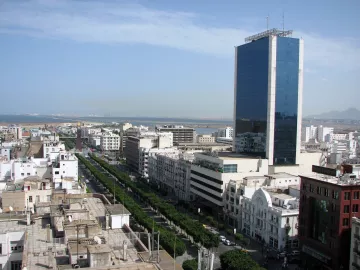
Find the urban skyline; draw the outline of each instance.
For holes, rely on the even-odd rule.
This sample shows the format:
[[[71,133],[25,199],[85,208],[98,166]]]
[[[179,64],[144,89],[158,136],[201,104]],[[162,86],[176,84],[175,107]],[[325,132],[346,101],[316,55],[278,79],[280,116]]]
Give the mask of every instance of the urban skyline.
[[[194,3],[187,1],[171,6],[165,2],[129,4],[123,1],[110,2],[92,1],[50,1],[3,1],[1,9],[0,33],[1,49],[6,52],[0,65],[0,88],[4,90],[4,98],[9,98],[12,92],[22,93],[17,98],[18,112],[24,113],[34,110],[28,100],[34,99],[45,104],[36,112],[43,114],[62,113],[163,116],[184,117],[194,116],[210,118],[214,117],[229,118],[232,114],[233,82],[233,46],[244,44],[244,37],[266,30],[266,17],[270,16],[269,27],[282,27],[282,14],[285,14],[285,28],[295,29],[294,37],[302,37],[305,41],[304,115],[357,106],[357,92],[356,75],[359,70],[358,40],[355,35],[358,19],[355,12],[358,3],[346,6],[334,1],[311,3],[311,13],[307,10],[305,2],[288,4],[282,1],[270,4],[258,3],[242,5],[231,2],[227,5]],[[338,89],[353,99],[338,99]],[[10,105],[4,104],[1,113],[12,111]],[[53,97],[51,104],[42,101],[49,95]],[[323,10],[323,3],[333,8]],[[336,21],[332,10],[337,10]],[[317,103],[325,97],[327,102]],[[307,14],[304,21],[300,14]],[[223,105],[219,107],[219,95]],[[184,112],[183,104],[187,105]]]

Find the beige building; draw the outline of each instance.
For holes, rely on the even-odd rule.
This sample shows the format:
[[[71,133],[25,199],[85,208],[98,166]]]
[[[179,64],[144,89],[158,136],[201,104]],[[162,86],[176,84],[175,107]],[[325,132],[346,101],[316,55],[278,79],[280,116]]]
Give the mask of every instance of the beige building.
[[[214,137],[210,135],[198,135],[197,138],[197,142],[200,143],[215,143],[215,137]]]

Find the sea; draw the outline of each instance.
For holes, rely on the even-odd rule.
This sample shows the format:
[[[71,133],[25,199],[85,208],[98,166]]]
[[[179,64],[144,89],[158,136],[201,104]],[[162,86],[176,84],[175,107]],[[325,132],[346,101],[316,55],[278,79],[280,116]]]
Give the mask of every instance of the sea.
[[[137,126],[142,125],[151,127],[155,127],[157,125],[171,124],[184,125],[201,125],[201,127],[195,127],[197,134],[210,134],[216,131],[218,127],[232,126],[233,123],[232,120],[198,119],[179,118],[139,117],[78,117],[74,116],[68,117],[62,116],[40,115],[0,115],[0,123],[12,124],[27,123],[61,123],[65,122],[74,123],[83,121],[85,122],[108,123],[116,122],[117,123],[128,122],[132,124]]]

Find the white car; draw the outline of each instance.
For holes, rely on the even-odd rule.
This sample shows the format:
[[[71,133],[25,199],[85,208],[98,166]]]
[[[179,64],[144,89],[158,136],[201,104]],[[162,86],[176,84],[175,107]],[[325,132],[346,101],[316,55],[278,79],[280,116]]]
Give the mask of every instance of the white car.
[[[225,242],[226,241],[226,237],[221,235],[220,234],[219,238],[221,242]]]
[[[225,245],[230,246],[231,245],[231,241],[227,240],[225,240],[224,243]]]
[[[85,181],[85,183],[89,183],[90,182],[87,178]]]

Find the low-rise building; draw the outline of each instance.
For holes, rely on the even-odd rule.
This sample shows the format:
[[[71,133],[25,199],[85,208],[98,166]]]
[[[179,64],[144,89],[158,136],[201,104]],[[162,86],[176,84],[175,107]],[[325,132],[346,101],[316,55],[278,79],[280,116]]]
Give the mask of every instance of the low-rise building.
[[[244,196],[242,204],[242,227],[245,234],[265,244],[269,247],[279,251],[287,250],[299,247],[299,242],[297,237],[298,231],[299,199],[283,193],[279,193],[275,190],[271,190],[263,188],[258,188],[251,197]]]
[[[213,135],[209,135],[203,134],[205,135],[198,135],[197,138],[197,142],[200,143],[215,143],[215,137],[211,136]]]
[[[232,139],[233,137],[233,128],[231,127],[225,127],[227,128],[222,128],[218,129],[217,133],[216,134],[217,136],[215,137],[219,137]]]

